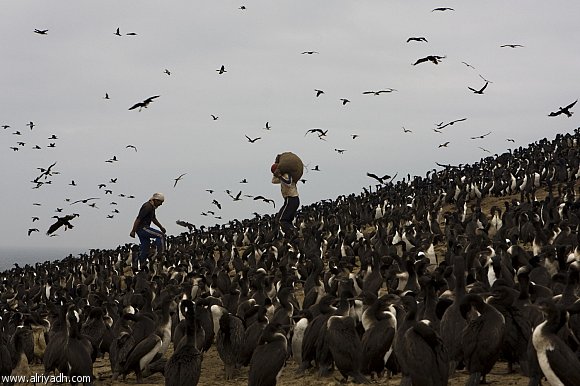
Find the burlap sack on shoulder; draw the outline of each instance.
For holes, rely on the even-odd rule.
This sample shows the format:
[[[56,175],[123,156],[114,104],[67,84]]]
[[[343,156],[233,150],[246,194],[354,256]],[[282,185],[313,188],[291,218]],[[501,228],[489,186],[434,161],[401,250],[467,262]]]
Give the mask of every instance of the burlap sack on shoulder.
[[[278,165],[278,169],[282,173],[289,173],[292,177],[293,181],[298,181],[302,177],[304,168],[302,160],[295,154],[291,152],[286,152],[279,154],[276,158]]]

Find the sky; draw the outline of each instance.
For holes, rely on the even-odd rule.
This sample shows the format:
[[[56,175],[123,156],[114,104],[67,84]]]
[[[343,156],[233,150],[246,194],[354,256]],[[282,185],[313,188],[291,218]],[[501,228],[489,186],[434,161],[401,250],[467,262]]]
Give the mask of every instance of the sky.
[[[167,199],[156,215],[171,235],[186,230],[175,223],[176,219],[207,226],[277,212],[282,202],[279,186],[271,184],[270,166],[277,154],[289,150],[299,155],[305,164],[304,183],[299,183],[301,202],[305,205],[344,194],[357,193],[376,182],[365,173],[403,177],[424,174],[441,164],[464,164],[578,128],[578,115],[549,117],[549,113],[575,101],[579,95],[580,37],[577,33],[578,1],[364,1],[324,0],[170,1],[1,1],[0,32],[0,126],[0,154],[3,207],[0,228],[0,262],[9,263],[22,251],[38,251],[40,256],[53,257],[51,251],[78,253],[93,248],[108,248],[139,241],[128,236],[140,206],[155,192],[163,192]],[[70,230],[59,229],[52,238],[45,234],[56,215],[78,213]],[[32,181],[54,162],[53,175],[37,188]],[[129,110],[132,105],[159,94],[146,108]],[[429,55],[442,57],[438,64],[416,61]],[[276,207],[248,196],[261,195],[275,200]],[[436,132],[437,125],[465,119]],[[234,201],[225,191],[235,196],[241,190],[242,201]],[[321,138],[309,129],[321,129],[327,133]],[[376,95],[362,92],[395,89]],[[409,37],[424,37],[426,41],[408,41]],[[482,95],[471,92],[482,88],[489,81]],[[442,6],[453,10],[432,11]],[[314,89],[325,91],[318,98]],[[185,173],[175,186],[175,179]]]

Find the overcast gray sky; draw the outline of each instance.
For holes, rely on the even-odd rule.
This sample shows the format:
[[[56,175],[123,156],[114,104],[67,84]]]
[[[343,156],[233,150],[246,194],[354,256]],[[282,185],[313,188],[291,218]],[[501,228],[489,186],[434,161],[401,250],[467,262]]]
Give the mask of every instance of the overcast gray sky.
[[[277,152],[295,151],[308,166],[299,188],[303,205],[355,192],[374,183],[366,174],[423,175],[439,163],[473,163],[486,156],[575,129],[580,115],[548,117],[548,113],[579,98],[580,42],[577,25],[580,8],[579,1],[311,1],[142,1],[1,1],[0,43],[0,126],[0,151],[3,210],[0,245],[4,248],[80,249],[109,248],[135,240],[128,235],[140,206],[157,190],[166,194],[166,201],[156,214],[171,235],[185,230],[174,223],[179,219],[206,226],[252,216],[252,212],[275,213],[282,201],[278,186],[271,185],[269,168]],[[79,213],[70,231],[59,230],[57,238],[44,235],[56,215]],[[34,190],[32,180],[55,161],[53,181]],[[246,197],[235,203],[224,191],[275,198],[277,207]],[[153,95],[161,95],[141,112],[127,108]],[[429,55],[444,56],[439,64],[413,62]],[[464,118],[468,119],[435,133],[436,124]],[[97,208],[66,202],[94,197]],[[329,131],[324,141],[306,131],[313,127]],[[397,91],[363,96],[363,92],[389,88]],[[469,90],[483,88],[486,79],[491,81],[481,96]],[[200,215],[210,209],[223,219]],[[427,41],[406,42],[409,37],[424,37]],[[187,173],[174,189],[175,177]],[[450,7],[454,10],[431,11],[437,7]],[[221,210],[211,203],[214,198],[222,204]],[[251,143],[244,136],[262,138]],[[506,44],[518,44],[524,47],[499,47]],[[29,227],[41,230],[28,236]],[[49,31],[44,35],[34,33],[35,29]],[[314,89],[325,91],[317,99]],[[224,65],[227,73],[215,71]],[[351,101],[343,106],[339,98]]]

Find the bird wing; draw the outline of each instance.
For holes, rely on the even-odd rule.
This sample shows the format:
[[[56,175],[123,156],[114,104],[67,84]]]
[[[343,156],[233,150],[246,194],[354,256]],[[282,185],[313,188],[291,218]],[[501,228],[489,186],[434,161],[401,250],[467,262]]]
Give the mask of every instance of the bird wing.
[[[576,385],[580,384],[580,373],[578,365],[579,361],[573,354],[573,352],[568,348],[565,343],[558,338],[557,346],[561,349],[550,350],[546,350],[546,355],[551,368],[565,385]]]
[[[380,178],[376,175],[372,173],[367,172],[367,176],[372,178],[375,179],[381,183],[382,183],[382,179]]]
[[[132,110],[137,108],[139,107],[143,107],[146,105],[142,102],[140,102],[133,105],[133,106],[128,109],[128,110]]]
[[[60,218],[58,218],[58,219],[55,223],[50,226],[46,233],[47,235],[51,235],[54,232],[64,224],[63,220]]]
[[[483,92],[486,88],[488,86],[489,82],[486,81],[485,85],[479,90],[479,92]]]
[[[473,88],[468,86],[468,89],[474,92],[474,93],[477,92],[479,92]]]
[[[571,108],[577,103],[578,99],[577,100],[565,107],[567,108],[564,109],[569,109]]]
[[[157,95],[150,97],[144,100],[143,103],[146,104],[150,103],[155,99],[159,97],[160,97],[160,95]]]
[[[427,57],[423,57],[425,58],[421,58],[417,59],[417,61],[412,65],[415,65],[425,62],[429,60]]]

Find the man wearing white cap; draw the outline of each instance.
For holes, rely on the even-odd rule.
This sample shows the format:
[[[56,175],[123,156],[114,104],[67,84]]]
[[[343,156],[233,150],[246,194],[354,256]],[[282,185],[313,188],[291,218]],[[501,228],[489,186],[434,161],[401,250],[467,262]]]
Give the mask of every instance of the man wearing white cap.
[[[165,234],[166,230],[157,219],[155,215],[155,209],[163,204],[165,198],[162,193],[154,193],[150,199],[145,203],[141,207],[138,215],[134,222],[130,235],[133,238],[138,235],[140,242],[140,249],[139,260],[142,265],[147,262],[150,240],[155,239],[157,251],[161,253],[165,251]],[[155,229],[150,227],[152,221],[160,230]]]

